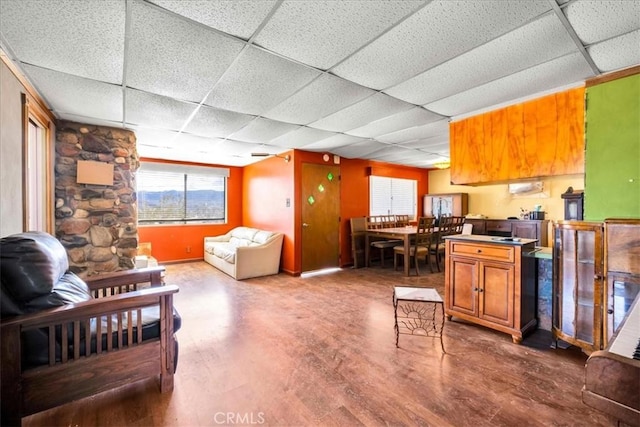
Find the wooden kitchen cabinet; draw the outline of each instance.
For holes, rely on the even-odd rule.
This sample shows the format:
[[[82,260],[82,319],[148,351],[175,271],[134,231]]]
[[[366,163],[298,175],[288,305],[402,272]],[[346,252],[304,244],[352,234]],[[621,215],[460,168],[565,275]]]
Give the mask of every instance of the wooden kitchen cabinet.
[[[472,226],[472,234],[477,234],[482,235],[486,234],[486,220],[484,219],[469,218],[465,218],[465,224],[471,224]]]
[[[475,184],[493,182],[506,182],[515,180],[559,175],[584,173],[584,88],[575,88],[450,123],[451,184]]]
[[[603,236],[604,228],[602,223],[581,221],[555,221],[554,226],[553,269],[553,320],[552,331],[554,339],[559,339],[581,348],[587,353],[603,348],[603,303],[604,293]]]
[[[446,251],[445,286],[445,311],[448,318],[456,317],[510,334],[514,343],[520,343],[525,333],[537,325],[535,309],[535,258],[522,257],[523,252],[532,250],[535,242],[524,239],[522,243],[496,242],[488,236],[454,236],[447,238]]]

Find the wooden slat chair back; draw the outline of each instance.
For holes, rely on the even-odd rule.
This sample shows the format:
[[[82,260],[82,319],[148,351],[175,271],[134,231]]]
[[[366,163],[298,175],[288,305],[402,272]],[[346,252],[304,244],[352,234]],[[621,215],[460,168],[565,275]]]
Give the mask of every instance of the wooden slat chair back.
[[[350,217],[351,237],[351,245],[354,268],[360,268],[365,266],[365,248],[367,221],[366,217]]]
[[[438,226],[430,246],[430,255],[434,255],[438,272],[442,271],[441,268],[441,263],[443,263],[445,252],[445,241],[442,237],[452,234],[452,229],[454,222],[453,217],[445,216],[441,216],[438,222]]]
[[[461,216],[455,216],[451,217],[451,223],[449,233],[452,234],[462,234],[463,231],[464,221],[465,218]]]
[[[395,222],[397,227],[399,227],[408,226],[410,223],[409,215],[395,215]]]
[[[410,254],[405,254],[404,245],[398,245],[394,247],[394,269],[397,270],[398,264],[398,260],[400,256],[410,256],[410,262],[413,261],[416,270],[416,274],[420,276],[419,265],[419,260],[423,258],[429,265],[430,271],[433,272],[433,267],[430,258],[430,249],[432,242],[435,237],[435,218],[431,217],[419,217],[418,222],[415,239],[410,249]]]
[[[392,228],[396,227],[396,223],[395,216],[393,215],[382,215],[381,218],[382,228]]]

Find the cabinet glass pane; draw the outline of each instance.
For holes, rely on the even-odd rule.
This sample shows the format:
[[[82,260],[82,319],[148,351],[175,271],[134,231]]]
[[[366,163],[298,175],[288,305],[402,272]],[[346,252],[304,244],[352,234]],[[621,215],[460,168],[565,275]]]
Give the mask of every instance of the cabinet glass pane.
[[[611,316],[613,320],[613,331],[615,332],[619,327],[626,314],[630,308],[633,301],[640,291],[640,285],[637,283],[631,283],[620,280],[614,280],[611,293],[612,303],[610,305],[613,312]]]
[[[577,250],[579,263],[589,263],[593,265],[594,261],[595,239],[595,233],[592,231],[578,231],[577,233],[578,245]]]
[[[581,340],[592,344],[594,340],[593,334],[594,312],[594,284],[595,266],[594,261],[595,233],[592,231],[577,231],[577,282],[576,305],[577,309],[576,324],[576,337]]]
[[[560,299],[562,310],[562,315],[560,319],[560,327],[563,332],[571,336],[575,336],[574,320],[575,316],[575,306],[574,297],[576,290],[575,261],[573,257],[564,255],[561,260],[561,269],[562,275],[561,280],[562,286]],[[574,234],[573,230],[561,230],[561,238],[564,254],[572,254],[576,252]]]
[[[569,230],[560,230],[560,236],[563,253],[560,265],[561,270],[560,279],[562,283],[560,301],[562,311],[559,321],[562,332],[588,343],[593,343],[594,301],[594,284],[595,266],[594,261],[595,233],[590,230]]]

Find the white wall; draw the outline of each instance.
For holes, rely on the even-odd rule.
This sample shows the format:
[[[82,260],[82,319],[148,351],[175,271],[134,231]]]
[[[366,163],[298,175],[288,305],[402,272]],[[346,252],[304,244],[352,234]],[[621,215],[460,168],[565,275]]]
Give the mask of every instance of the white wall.
[[[4,63],[0,61],[0,237],[23,231],[22,158],[22,105],[21,94],[24,90],[23,86]]]

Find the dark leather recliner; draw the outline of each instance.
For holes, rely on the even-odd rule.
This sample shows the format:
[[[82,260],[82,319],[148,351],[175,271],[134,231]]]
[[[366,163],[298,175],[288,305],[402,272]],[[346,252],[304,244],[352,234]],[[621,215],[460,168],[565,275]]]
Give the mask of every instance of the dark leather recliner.
[[[172,295],[179,290],[174,286],[161,286],[162,267],[111,273],[90,278],[86,282],[70,271],[66,251],[60,242],[50,234],[39,232],[25,232],[2,238],[0,242],[0,360],[2,384],[2,425],[19,424],[21,417],[155,374],[160,374],[162,392],[173,389],[173,374],[177,366],[178,345],[174,335],[181,325],[180,317],[173,307]],[[16,384],[19,380],[21,393],[15,399]],[[88,380],[77,377],[86,371]],[[143,283],[150,283],[151,287],[139,288]],[[123,365],[114,370],[114,363]],[[83,381],[80,388],[75,382]]]

